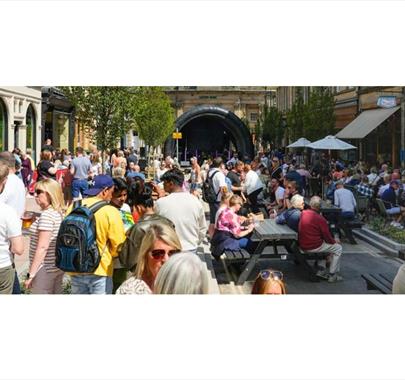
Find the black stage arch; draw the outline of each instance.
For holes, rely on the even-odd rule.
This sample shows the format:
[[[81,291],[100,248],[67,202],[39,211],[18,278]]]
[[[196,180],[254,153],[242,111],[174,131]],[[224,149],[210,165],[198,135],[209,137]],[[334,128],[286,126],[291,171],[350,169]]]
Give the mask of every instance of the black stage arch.
[[[179,142],[179,157],[181,161],[188,160],[191,156],[204,154],[207,155],[223,154],[224,150],[228,150],[232,145],[243,159],[252,159],[254,154],[254,150],[251,133],[242,121],[232,112],[218,106],[202,105],[194,107],[180,116],[176,121],[176,127],[182,134],[182,138]],[[176,156],[176,141],[171,137],[166,140],[164,147],[164,152],[165,156],[169,155],[173,157]]]

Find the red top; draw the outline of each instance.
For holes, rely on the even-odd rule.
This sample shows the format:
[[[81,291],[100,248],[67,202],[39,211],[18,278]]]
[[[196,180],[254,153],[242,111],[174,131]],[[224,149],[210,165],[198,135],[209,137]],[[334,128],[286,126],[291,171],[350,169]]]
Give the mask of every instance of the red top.
[[[328,224],[325,218],[316,212],[310,209],[302,211],[300,220],[298,233],[299,245],[303,250],[311,250],[319,248],[323,242],[330,244],[335,244],[336,242],[332,236],[329,230]]]

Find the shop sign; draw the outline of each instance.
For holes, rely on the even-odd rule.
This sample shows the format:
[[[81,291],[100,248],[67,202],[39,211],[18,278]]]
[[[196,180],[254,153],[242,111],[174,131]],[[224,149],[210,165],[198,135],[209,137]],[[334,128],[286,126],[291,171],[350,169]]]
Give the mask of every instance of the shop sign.
[[[377,103],[378,106],[384,108],[391,108],[396,106],[396,97],[394,96],[382,96],[378,98]]]

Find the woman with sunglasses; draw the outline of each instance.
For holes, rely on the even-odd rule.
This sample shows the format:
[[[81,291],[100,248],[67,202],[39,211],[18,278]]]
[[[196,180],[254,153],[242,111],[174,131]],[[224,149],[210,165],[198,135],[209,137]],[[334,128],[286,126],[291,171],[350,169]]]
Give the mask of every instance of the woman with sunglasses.
[[[275,295],[282,294],[286,294],[285,286],[283,280],[283,274],[281,271],[277,271],[270,269],[262,270],[257,277],[253,285],[251,294],[270,294]]]
[[[115,294],[151,294],[154,290],[154,283],[157,275],[160,269],[170,256],[181,251],[181,245],[178,237],[174,229],[163,223],[161,224],[151,224],[145,234],[140,247],[135,274],[121,285]]]
[[[61,187],[58,182],[52,179],[45,179],[35,184],[35,200],[42,210],[40,217],[31,226],[29,230],[30,240],[30,247],[29,252],[30,264],[25,283],[27,289],[32,288],[32,293],[37,294],[62,294],[62,283],[64,272],[57,268],[55,264],[55,256],[56,240],[61,222],[63,218],[64,205],[63,194]]]

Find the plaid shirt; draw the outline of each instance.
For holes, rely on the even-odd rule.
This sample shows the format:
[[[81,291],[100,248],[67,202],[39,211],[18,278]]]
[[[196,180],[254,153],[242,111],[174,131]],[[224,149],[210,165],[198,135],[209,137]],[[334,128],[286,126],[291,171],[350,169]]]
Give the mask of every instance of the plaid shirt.
[[[361,183],[355,186],[355,187],[358,193],[369,198],[372,198],[373,196],[373,190],[367,185]]]

